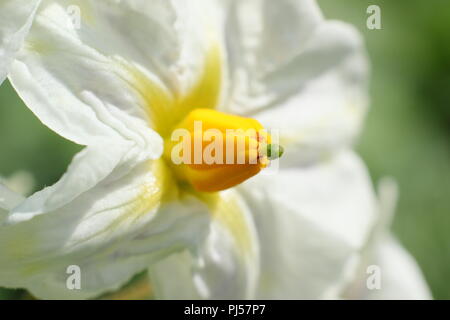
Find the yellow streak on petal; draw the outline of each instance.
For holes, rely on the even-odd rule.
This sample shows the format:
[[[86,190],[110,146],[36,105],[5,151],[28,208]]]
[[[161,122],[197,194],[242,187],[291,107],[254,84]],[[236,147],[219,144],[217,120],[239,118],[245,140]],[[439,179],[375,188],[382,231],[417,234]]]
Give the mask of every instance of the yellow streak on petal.
[[[223,60],[221,56],[220,47],[217,45],[213,45],[207,54],[202,73],[199,79],[187,95],[178,100],[174,115],[174,125],[181,121],[191,111],[195,109],[206,108],[210,108],[214,109],[218,106],[220,98],[222,83],[222,68]]]
[[[47,41],[47,43],[43,41],[38,41],[31,39],[29,39],[25,42],[24,47],[25,49],[42,55],[49,54],[51,53],[52,49],[54,49],[54,45],[53,48]]]
[[[216,108],[219,104],[222,82],[222,60],[220,50],[218,45],[213,45],[207,54],[200,77],[186,95],[180,96],[176,93],[172,93],[163,85],[152,79],[147,75],[136,67],[131,65],[127,65],[121,62],[122,66],[131,76],[129,83],[137,91],[148,114],[151,126],[163,137],[167,137],[171,132],[174,126],[186,116],[191,110],[199,108]]]
[[[118,207],[109,208],[105,210],[120,210],[122,211],[119,217],[113,221],[105,228],[74,244],[79,246],[96,238],[106,234],[112,234],[119,229],[126,229],[133,226],[136,221],[147,214],[153,214],[158,207],[165,201],[171,201],[177,197],[178,189],[171,187],[175,185],[172,174],[163,160],[161,159],[149,162],[149,170],[154,177],[151,182],[142,185],[137,197]],[[44,250],[40,256],[36,256],[44,247],[38,233],[44,233],[48,231],[41,229],[33,228],[33,232],[28,232],[27,223],[38,223],[42,219],[46,219],[46,216],[39,216],[34,219],[19,226],[15,237],[11,238],[9,243],[5,244],[5,250],[4,254],[15,260],[24,260],[33,259],[33,263],[24,263],[20,271],[23,277],[30,276],[45,270],[51,266],[55,267],[59,265],[64,268],[71,259],[71,254],[66,254],[62,257],[56,252],[52,252],[50,256],[45,256],[46,252]],[[101,252],[97,258],[100,259],[116,249],[113,245],[109,250]],[[75,249],[74,256],[81,262],[79,253]]]
[[[210,209],[212,217],[216,219],[220,224],[226,228],[234,239],[237,246],[241,253],[248,257],[254,257],[256,254],[256,249],[254,245],[253,236],[248,222],[246,221],[242,206],[236,197],[229,193],[226,194],[222,193],[197,193],[198,197],[204,201]]]
[[[171,172],[163,159],[149,161],[149,170],[154,178],[150,182],[143,184],[137,197],[125,204],[120,208],[123,212],[118,219],[115,220],[106,228],[86,239],[83,241],[87,241],[104,233],[110,233],[120,228],[125,228],[129,225],[133,225],[138,219],[147,214],[152,214],[156,212],[155,210],[158,209],[163,202],[170,201],[176,198],[178,194],[178,188],[172,188],[175,184],[174,179]]]
[[[149,77],[136,67],[129,65],[123,65],[123,66],[131,76],[130,84],[138,93],[149,119],[151,127],[162,136],[168,134],[172,124],[171,117],[171,113],[175,109],[176,101],[172,93],[168,91],[165,87]]]

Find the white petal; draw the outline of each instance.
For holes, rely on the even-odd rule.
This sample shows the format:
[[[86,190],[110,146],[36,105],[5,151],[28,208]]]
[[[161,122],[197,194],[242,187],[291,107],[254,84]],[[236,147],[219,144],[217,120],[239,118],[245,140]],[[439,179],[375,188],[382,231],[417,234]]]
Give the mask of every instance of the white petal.
[[[253,212],[261,248],[261,278],[256,297],[264,299],[302,299],[335,298],[351,277],[359,257],[359,251],[365,242],[374,218],[374,196],[366,169],[357,156],[350,151],[346,151],[320,164],[300,169],[281,170],[273,176],[261,174],[245,183],[238,188],[245,197]]]
[[[149,270],[150,284],[156,299],[170,299],[174,300],[193,299],[202,299],[202,295],[209,295],[208,288],[204,283],[200,282],[193,272],[195,269],[196,260],[192,253],[187,250],[173,254],[162,260],[152,265]]]
[[[383,178],[379,183],[379,210],[380,214],[377,223],[373,229],[371,236],[362,253],[362,258],[354,279],[343,295],[345,298],[356,299],[431,299],[431,294],[426,283],[419,267],[413,258],[389,232],[389,229],[395,212],[398,195],[398,188],[396,182],[391,178]]]
[[[370,260],[360,267],[360,271],[355,281],[346,293],[345,297],[352,299],[397,300],[416,300],[431,299],[432,297],[421,271],[414,259],[401,245],[393,236],[384,235],[377,243],[374,249],[371,253]],[[380,276],[379,287],[374,287],[373,284],[369,287],[366,282],[375,276]],[[369,267],[377,267],[376,275]]]
[[[19,204],[24,200],[23,196],[20,195],[12,191],[8,188],[2,184],[0,182],[0,223],[1,225],[6,218],[8,213],[8,212]]]
[[[10,80],[29,108],[39,117],[42,122],[64,137],[88,147],[74,159],[68,171],[56,185],[41,192],[38,201],[28,199],[27,210],[40,211],[52,210],[77,196],[92,187],[118,166],[130,168],[143,161],[158,158],[162,152],[162,138],[150,128],[147,122],[131,113],[135,106],[130,100],[129,106],[113,100],[122,94],[127,95],[125,91],[117,87],[117,78],[107,76],[100,71],[98,73],[103,79],[98,78],[97,89],[109,94],[111,99],[101,100],[96,92],[84,90],[83,86],[95,77],[86,70],[82,71],[83,65],[74,66],[77,70],[67,71],[67,61],[58,60],[65,55],[60,52],[52,52],[56,55],[26,53],[25,48],[11,67]],[[78,57],[85,68],[97,66],[88,58],[84,58],[82,54]],[[35,23],[27,41],[33,41],[37,33],[35,29],[41,27],[39,23]],[[88,79],[81,80],[71,76],[77,72]],[[54,39],[51,45],[65,45]],[[73,50],[83,48],[72,45]],[[49,34],[41,33],[46,38]],[[41,19],[38,14],[36,22]]]
[[[254,116],[267,127],[280,131],[280,142],[287,151],[283,161],[285,165],[305,164],[316,160],[351,144],[359,132],[363,121],[367,106],[366,85],[366,66],[361,45],[358,35],[347,26],[336,22],[326,24],[317,29],[316,39],[311,40],[313,44],[299,57],[298,74],[308,78],[307,74],[321,68],[321,74],[312,77],[299,88],[297,94],[291,96],[274,109],[267,109]],[[287,83],[298,83],[294,65],[279,71]],[[314,63],[318,64],[316,69]]]
[[[159,211],[166,189],[172,188],[173,184],[166,170],[162,172],[148,164],[143,164],[125,175],[116,171],[93,188],[57,210],[38,215],[19,211],[22,207],[15,208],[6,218],[0,227],[0,285],[8,287],[24,287],[39,298],[86,298],[93,297],[107,290],[116,289],[136,273],[146,268],[151,262],[177,250],[181,250],[190,243],[196,243],[207,222],[206,208],[197,200],[187,199],[177,207],[164,207]],[[70,290],[65,286],[69,275],[66,271],[69,265],[78,265],[81,269],[81,290]]]
[[[2,0],[0,3],[0,85],[4,80],[9,70],[9,66],[13,60],[16,54],[22,46],[25,37],[32,23],[35,12],[41,0]]]
[[[367,60],[361,37],[353,28],[342,23],[325,21],[314,1],[268,0],[239,1],[230,20],[228,29],[232,83],[232,98],[226,109],[237,113],[249,115],[261,121],[265,127],[281,131],[281,143],[288,147],[284,163],[302,164],[307,163],[349,144],[358,132],[367,108]]]
[[[12,191],[4,185],[0,184],[0,208],[4,209],[5,210],[10,210],[14,208],[16,206],[23,201],[24,197]]]
[[[422,299],[431,299],[431,294],[425,281],[421,271],[414,259],[400,244],[396,239],[386,236],[378,245],[376,250],[374,262],[380,267],[381,273],[381,286],[380,290],[369,290],[365,298],[370,299]]]
[[[207,235],[197,246],[185,251],[170,256],[166,259],[154,264],[149,270],[156,297],[160,299],[242,299],[254,297],[259,271],[258,246],[256,239],[256,233],[248,209],[234,191],[221,192],[222,199],[212,212],[213,218],[207,230]]]
[[[34,176],[29,171],[20,170],[11,174],[10,176],[3,178],[0,175],[0,183],[5,184],[8,188],[17,193],[21,195],[26,196],[30,195],[33,190],[35,186],[35,180]]]
[[[0,178],[0,226],[6,218],[8,214],[8,212],[18,205],[23,202],[25,198],[24,198],[22,194],[18,193],[18,191],[11,190],[11,182],[1,177]],[[17,174],[25,174],[24,172],[20,172]],[[22,186],[12,185],[19,188],[18,189]],[[17,180],[13,182],[17,184]],[[19,179],[24,177],[18,177]]]
[[[41,11],[37,16],[26,43],[26,47],[21,51],[11,68],[10,75],[11,82],[28,107],[38,116],[43,123],[62,136],[78,144],[89,145],[108,139],[132,141],[142,149],[147,148],[152,150],[153,157],[160,155],[161,147],[158,135],[150,129],[136,100],[132,95],[126,80],[120,79],[120,75],[115,75],[114,65],[95,51],[59,34],[54,30],[45,30],[45,24],[50,24]]]
[[[235,112],[250,112],[267,105],[273,101],[277,94],[269,85],[267,77],[289,63],[302,52],[310,39],[313,31],[320,25],[323,20],[319,9],[315,2],[310,0],[283,0],[279,1],[261,0],[233,1],[227,21],[227,40],[230,62],[230,75],[232,79],[232,105],[228,107]]]

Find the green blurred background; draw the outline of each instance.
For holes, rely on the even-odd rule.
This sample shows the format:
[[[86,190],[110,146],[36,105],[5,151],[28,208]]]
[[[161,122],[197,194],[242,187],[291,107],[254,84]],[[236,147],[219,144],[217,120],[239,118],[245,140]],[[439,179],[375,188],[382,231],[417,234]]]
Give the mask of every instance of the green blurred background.
[[[436,299],[450,299],[450,2],[445,0],[384,0],[318,0],[327,18],[334,18],[353,23],[364,35],[372,63],[371,108],[364,132],[357,148],[367,164],[375,182],[385,175],[395,177],[400,186],[400,199],[394,225],[394,231],[403,244],[416,258]],[[7,82],[0,87],[0,176],[8,176],[19,170],[31,171],[35,177],[35,190],[56,182],[65,170],[72,157],[81,148],[66,141],[42,125],[18,98]],[[367,6],[377,4],[381,8],[382,30],[368,30],[366,26]],[[21,290],[0,290],[0,298],[15,298],[22,295]]]

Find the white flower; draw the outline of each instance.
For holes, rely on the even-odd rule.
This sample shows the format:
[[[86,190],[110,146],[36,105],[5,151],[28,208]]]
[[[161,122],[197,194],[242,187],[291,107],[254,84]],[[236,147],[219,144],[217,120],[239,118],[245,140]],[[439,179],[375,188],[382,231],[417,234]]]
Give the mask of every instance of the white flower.
[[[11,66],[9,79],[26,104],[44,124],[65,138],[86,147],[76,157],[59,182],[25,199],[0,188],[6,211],[0,214],[0,286],[25,287],[39,298],[87,298],[118,288],[136,273],[149,267],[158,297],[219,298],[324,298],[338,296],[350,281],[376,215],[376,202],[364,166],[349,148],[360,127],[366,108],[367,63],[360,38],[352,28],[342,23],[325,21],[315,3],[308,0],[191,1],[143,0],[78,0],[82,24],[70,24],[73,18],[67,9],[74,2],[45,0],[40,6],[24,46]],[[281,129],[280,141],[286,150],[279,174],[272,176],[259,175],[234,188],[214,193],[196,191],[178,178],[164,154],[165,139],[176,124],[197,108],[210,108],[259,120],[267,128]],[[82,273],[81,290],[68,290],[66,267],[74,264],[80,266]]]

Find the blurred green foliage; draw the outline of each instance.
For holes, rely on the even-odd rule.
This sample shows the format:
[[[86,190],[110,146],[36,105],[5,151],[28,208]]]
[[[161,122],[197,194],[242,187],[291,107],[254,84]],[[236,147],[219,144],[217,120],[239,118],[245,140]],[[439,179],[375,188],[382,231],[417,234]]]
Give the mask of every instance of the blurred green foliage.
[[[423,270],[435,298],[450,300],[450,2],[443,0],[410,0],[406,1],[378,0],[318,0],[328,18],[335,18],[352,23],[364,34],[372,64],[372,82],[371,86],[372,106],[358,148],[368,166],[374,181],[386,175],[395,177],[399,184],[401,192],[397,215],[394,224],[394,231],[407,249],[415,256]],[[36,180],[36,190],[56,182],[65,170],[72,156],[82,148],[63,139],[41,124],[17,97],[9,84],[5,82],[0,89],[0,175],[7,176],[18,170],[26,170],[34,173]],[[367,30],[366,25],[366,9],[371,4],[380,5],[382,18],[382,30]],[[0,290],[0,298],[20,298],[24,293],[19,290]]]

